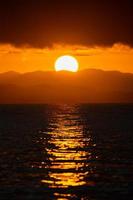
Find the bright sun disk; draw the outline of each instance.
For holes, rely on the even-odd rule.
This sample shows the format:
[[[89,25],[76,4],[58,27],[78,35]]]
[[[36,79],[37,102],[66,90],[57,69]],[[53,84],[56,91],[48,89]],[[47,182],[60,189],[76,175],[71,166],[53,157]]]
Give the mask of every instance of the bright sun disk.
[[[66,56],[62,56],[57,59],[55,63],[55,70],[58,71],[64,71],[77,72],[78,70],[79,65],[78,62],[73,56],[65,55]]]

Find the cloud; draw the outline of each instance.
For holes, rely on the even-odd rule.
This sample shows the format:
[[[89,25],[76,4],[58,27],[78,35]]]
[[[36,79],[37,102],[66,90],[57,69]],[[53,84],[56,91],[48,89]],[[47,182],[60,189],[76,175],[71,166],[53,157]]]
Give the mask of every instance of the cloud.
[[[131,46],[120,43],[116,43],[110,47],[102,46],[89,46],[77,45],[53,44],[51,47],[37,48],[32,47],[28,46],[17,47],[11,44],[0,44],[0,55],[5,54],[20,54],[24,53],[28,55],[29,54],[47,55],[47,54],[51,53],[59,55],[62,54],[71,54],[74,56],[83,57],[94,56],[105,53],[116,53],[114,54],[121,53],[133,54],[133,49]]]
[[[92,56],[92,54],[84,53],[73,53],[73,56],[83,57],[88,56],[86,57],[91,56]]]
[[[31,47],[40,48],[51,47],[55,43],[62,43],[74,45],[93,46],[111,46],[116,43],[120,42],[133,46],[133,28],[132,30],[133,22],[133,2],[130,0],[123,1],[119,0],[101,1],[97,0],[89,1],[77,0],[79,1],[71,0],[66,1],[62,0],[44,0],[30,0],[26,1],[22,0],[11,0],[13,1],[5,0],[0,0],[0,25],[1,29],[0,34],[0,42],[4,44],[7,43],[13,44],[15,46],[20,47],[26,45]]]

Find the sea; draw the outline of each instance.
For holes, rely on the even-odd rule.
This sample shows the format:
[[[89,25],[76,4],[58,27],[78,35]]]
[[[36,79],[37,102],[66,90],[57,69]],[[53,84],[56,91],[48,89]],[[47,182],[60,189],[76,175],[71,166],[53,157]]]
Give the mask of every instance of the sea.
[[[66,104],[54,105],[39,105],[0,105],[0,200],[88,200],[124,200],[133,199],[133,104],[76,104],[70,105]]]

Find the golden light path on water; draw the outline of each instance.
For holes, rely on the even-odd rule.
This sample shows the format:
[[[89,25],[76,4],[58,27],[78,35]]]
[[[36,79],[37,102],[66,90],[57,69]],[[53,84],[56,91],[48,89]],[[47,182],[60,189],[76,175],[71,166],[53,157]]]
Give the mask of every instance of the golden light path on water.
[[[86,177],[89,176],[90,171],[87,170],[90,164],[87,160],[91,160],[92,156],[92,152],[88,150],[88,147],[93,147],[95,145],[92,140],[91,136],[87,135],[87,138],[84,134],[84,125],[80,121],[80,116],[76,111],[74,107],[72,108],[65,107],[60,109],[51,120],[50,123],[50,131],[48,132],[49,138],[47,147],[45,149],[47,152],[48,157],[51,164],[48,167],[48,176],[42,179],[41,181],[44,185],[48,185],[48,188],[60,188],[65,189],[71,187],[77,187],[86,185],[92,186],[95,184],[91,181],[86,181]],[[60,194],[55,191],[55,197],[59,200],[63,200],[68,199],[69,194]]]

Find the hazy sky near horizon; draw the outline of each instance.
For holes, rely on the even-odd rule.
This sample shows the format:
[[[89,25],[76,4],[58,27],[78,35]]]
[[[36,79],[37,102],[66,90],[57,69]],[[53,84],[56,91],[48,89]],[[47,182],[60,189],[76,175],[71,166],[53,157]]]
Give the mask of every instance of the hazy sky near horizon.
[[[80,70],[87,68],[93,68],[107,70],[118,70],[124,72],[133,72],[133,11],[133,1],[131,0],[86,0],[32,0],[0,0],[0,25],[1,29],[0,34],[0,72],[10,71],[11,70],[20,72],[24,72],[40,70],[53,70],[55,61],[58,56],[67,54],[75,56],[79,62]]]
[[[75,56],[79,63],[79,70],[87,69],[88,68],[92,68],[106,70],[117,70],[123,72],[128,72],[133,73],[133,48],[130,47],[126,45],[120,44],[115,44],[111,47],[93,46],[92,47],[76,45],[62,45],[56,44],[49,48],[44,48],[22,47],[16,47],[10,44],[1,44],[0,47],[0,72],[12,71],[23,72],[21,73],[32,71],[36,71],[40,70],[45,71],[54,70],[54,64],[57,58],[62,55],[70,55]]]

